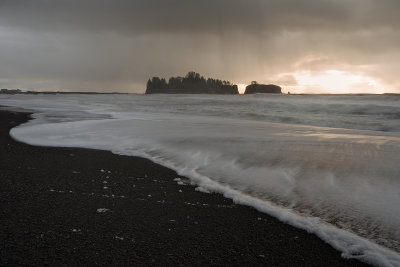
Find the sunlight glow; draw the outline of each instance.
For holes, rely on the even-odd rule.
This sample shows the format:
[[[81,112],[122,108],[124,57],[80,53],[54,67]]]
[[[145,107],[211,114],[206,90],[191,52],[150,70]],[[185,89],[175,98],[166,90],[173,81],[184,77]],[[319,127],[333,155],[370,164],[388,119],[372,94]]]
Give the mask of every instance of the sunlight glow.
[[[244,84],[238,84],[237,83],[238,87],[239,94],[244,94],[246,86],[248,85]]]
[[[305,92],[310,93],[331,93],[335,94],[358,93],[382,93],[383,90],[380,84],[376,81],[373,78],[347,72],[335,70],[325,70],[327,71],[320,72],[316,74],[309,72],[298,72],[294,75],[298,82],[298,89]]]

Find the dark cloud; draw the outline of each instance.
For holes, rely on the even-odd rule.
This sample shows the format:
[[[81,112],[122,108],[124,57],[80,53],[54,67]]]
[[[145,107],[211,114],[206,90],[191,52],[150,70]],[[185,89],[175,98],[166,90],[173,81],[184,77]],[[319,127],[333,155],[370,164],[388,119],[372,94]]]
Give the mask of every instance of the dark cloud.
[[[212,0],[119,0],[115,1],[103,0],[87,0],[83,1],[71,0],[37,0],[33,1],[21,0],[2,0],[0,4],[0,21],[2,25],[23,27],[36,30],[59,31],[67,30],[76,31],[113,31],[131,34],[155,32],[192,33],[217,33],[221,31],[234,31],[239,30],[261,32],[268,30],[278,30],[282,29],[295,30],[326,29],[347,30],[382,27],[399,27],[398,11],[400,7],[400,2],[396,0],[318,0]]]
[[[240,83],[246,83],[252,80],[267,81],[275,80],[294,84],[295,80],[288,79],[298,70],[338,69],[371,76],[398,89],[397,74],[392,67],[399,68],[400,20],[398,16],[400,1],[396,0],[204,0],[129,0],[87,0],[83,1],[63,0],[0,0],[0,84],[31,87],[43,86],[67,89],[143,91],[145,80],[152,75],[168,76],[181,75],[190,70],[200,71],[204,75],[227,79]]]

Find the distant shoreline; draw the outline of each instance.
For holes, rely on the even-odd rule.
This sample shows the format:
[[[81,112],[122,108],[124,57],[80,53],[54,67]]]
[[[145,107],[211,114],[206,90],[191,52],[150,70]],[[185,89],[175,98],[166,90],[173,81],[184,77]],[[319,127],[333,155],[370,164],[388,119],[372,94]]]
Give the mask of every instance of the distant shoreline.
[[[167,96],[176,95],[210,95],[233,96],[243,96],[246,94],[241,93],[233,95],[219,94],[177,94],[169,93],[161,94],[163,93],[156,94],[134,93],[110,92],[112,93],[102,92],[86,92],[78,91],[74,92],[52,91],[23,91],[16,93],[8,93],[0,92],[0,95],[58,95],[56,94],[67,95],[79,94],[86,95],[169,95]],[[309,96],[307,95],[314,96],[353,96],[376,95],[387,95],[400,96],[400,93],[385,93],[377,94],[371,93],[350,93],[346,94],[340,93],[342,94],[328,93],[289,93],[291,94],[283,93],[256,93],[255,95],[280,95]]]
[[[9,95],[24,94],[34,95],[41,94],[53,95],[58,94],[83,94],[87,95],[87,94],[91,95],[95,95],[99,94],[104,95],[125,94],[131,94],[129,93],[111,92],[112,93],[102,92],[82,92],[78,91],[74,92],[54,91],[22,91],[18,92],[11,90],[8,92],[4,91],[0,91],[0,95],[3,94]]]

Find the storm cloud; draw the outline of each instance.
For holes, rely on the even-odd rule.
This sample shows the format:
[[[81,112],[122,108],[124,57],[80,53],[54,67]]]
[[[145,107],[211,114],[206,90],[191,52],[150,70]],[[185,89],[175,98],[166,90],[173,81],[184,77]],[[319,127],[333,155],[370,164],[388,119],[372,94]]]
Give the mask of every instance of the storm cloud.
[[[0,87],[5,88],[143,92],[146,80],[151,76],[170,76],[183,75],[191,69],[204,75],[229,80],[236,83],[245,84],[253,80],[264,82],[278,82],[284,86],[299,86],[296,78],[299,73],[317,74],[329,70],[335,70],[362,76],[381,84],[387,92],[400,92],[400,82],[397,72],[400,67],[400,20],[398,16],[400,9],[400,1],[390,0],[245,0],[205,0],[201,1],[185,0],[162,0],[124,1],[88,0],[84,1],[46,0],[25,1],[19,0],[0,0]]]

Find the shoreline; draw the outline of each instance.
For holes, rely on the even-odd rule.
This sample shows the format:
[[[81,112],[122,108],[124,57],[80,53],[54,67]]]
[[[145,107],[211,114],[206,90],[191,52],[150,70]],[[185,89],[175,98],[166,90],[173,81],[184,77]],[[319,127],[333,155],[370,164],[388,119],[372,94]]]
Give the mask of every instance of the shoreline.
[[[11,128],[30,119],[28,113],[0,111],[0,151],[3,156],[0,162],[0,178],[3,184],[0,196],[1,214],[1,265],[46,264],[91,265],[95,264],[106,265],[115,264],[122,265],[263,265],[286,266],[298,265],[305,266],[368,266],[356,260],[347,260],[340,257],[340,253],[314,235],[281,222],[277,219],[247,206],[238,205],[218,194],[206,194],[195,191],[195,187],[190,185],[178,185],[174,178],[186,179],[174,171],[143,158],[115,155],[108,151],[74,148],[35,147],[14,141],[8,133]]]

